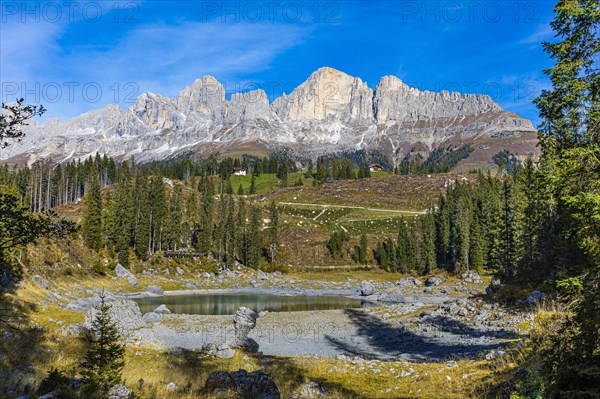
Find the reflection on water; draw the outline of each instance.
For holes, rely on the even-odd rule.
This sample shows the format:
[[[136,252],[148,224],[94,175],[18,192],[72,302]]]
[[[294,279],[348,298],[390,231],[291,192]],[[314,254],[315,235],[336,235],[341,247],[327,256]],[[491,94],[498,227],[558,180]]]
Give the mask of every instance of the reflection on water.
[[[262,294],[240,293],[223,293],[219,294],[207,294],[171,296],[135,299],[143,313],[150,312],[160,305],[165,304],[171,312],[179,314],[222,315],[233,315],[242,305],[258,312],[265,310],[272,312],[282,312],[316,310],[344,309],[365,307],[370,306],[368,302],[355,299],[333,296],[282,296]]]

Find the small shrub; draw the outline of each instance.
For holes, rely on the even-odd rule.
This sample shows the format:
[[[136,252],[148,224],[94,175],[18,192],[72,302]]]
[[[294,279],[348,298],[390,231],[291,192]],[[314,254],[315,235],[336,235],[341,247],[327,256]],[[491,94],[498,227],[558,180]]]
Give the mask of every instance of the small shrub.
[[[102,276],[106,276],[107,272],[106,268],[100,263],[94,263],[92,267],[92,271]]]
[[[59,390],[67,389],[69,386],[69,378],[61,371],[55,368],[49,372],[47,376],[43,379],[38,388],[38,393],[42,395]]]

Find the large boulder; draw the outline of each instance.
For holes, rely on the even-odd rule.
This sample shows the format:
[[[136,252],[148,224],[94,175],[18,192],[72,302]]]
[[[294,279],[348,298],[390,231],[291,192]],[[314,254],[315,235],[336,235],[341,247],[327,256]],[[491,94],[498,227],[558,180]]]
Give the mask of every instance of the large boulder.
[[[262,370],[259,370],[249,373],[245,370],[241,369],[239,371],[230,373],[223,371],[212,372],[208,377],[204,389],[204,393],[208,395],[223,395],[229,399],[280,399],[281,395],[276,385],[272,375]]]
[[[163,319],[163,315],[159,313],[153,312],[148,312],[143,315],[143,320],[147,323],[151,323],[160,321]]]
[[[361,296],[368,296],[373,295],[377,292],[374,286],[371,282],[365,280],[361,282],[360,292]]]
[[[164,295],[164,289],[161,287],[157,285],[150,285],[145,288],[145,290],[146,292],[157,295]]]
[[[171,314],[171,311],[167,308],[165,304],[162,304],[154,310],[155,313],[164,314]]]
[[[115,267],[115,272],[118,278],[123,279],[128,281],[131,286],[135,286],[137,283],[137,279],[133,273],[125,268],[120,264],[117,264],[116,269]]]
[[[433,286],[437,286],[441,284],[442,284],[443,281],[441,277],[433,276],[431,276],[427,278],[425,282],[425,286],[429,287]]]
[[[235,336],[231,344],[232,347],[242,349],[251,352],[257,352],[259,347],[258,343],[251,338],[248,337],[249,332],[256,327],[256,321],[259,315],[251,309],[244,307],[240,307],[233,318],[234,329],[235,331]]]
[[[132,331],[140,328],[146,326],[146,322],[144,321],[139,307],[136,302],[129,300],[115,300],[107,303],[109,307],[108,313],[111,319],[116,325],[122,335],[127,336]],[[88,330],[92,330],[92,324],[99,312],[98,306],[94,306],[86,314],[83,326]]]
[[[406,299],[404,294],[401,290],[396,288],[392,288],[385,291],[381,293],[377,299],[379,302],[390,303],[402,303],[406,302]]]

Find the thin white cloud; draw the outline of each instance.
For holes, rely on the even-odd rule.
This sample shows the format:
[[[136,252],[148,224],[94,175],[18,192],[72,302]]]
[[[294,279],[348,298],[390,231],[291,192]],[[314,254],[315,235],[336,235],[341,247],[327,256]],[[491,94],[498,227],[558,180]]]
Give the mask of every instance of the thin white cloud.
[[[228,89],[238,82],[248,82],[243,76],[269,69],[277,56],[297,45],[310,33],[311,26],[288,25],[268,23],[260,24],[245,23],[229,24],[218,22],[187,22],[176,25],[160,23],[150,24],[134,24],[124,36],[107,46],[72,45],[67,49],[61,48],[58,44],[66,30],[59,24],[35,25],[33,31],[29,25],[18,26],[28,31],[16,30],[10,36],[2,35],[2,81],[9,80],[23,82],[57,82],[61,84],[74,81],[81,85],[76,90],[75,101],[67,101],[66,89],[59,103],[49,104],[48,116],[64,118],[114,102],[116,84],[120,89],[118,99],[122,106],[128,106],[130,101],[124,102],[126,96],[133,91],[123,87],[131,81],[136,85],[135,97],[145,90],[173,96],[196,79],[204,75],[213,75],[226,84]],[[91,82],[102,88],[104,95],[96,102],[86,102],[82,97],[80,87]],[[28,37],[26,41],[19,41],[20,36]]]
[[[520,41],[519,44],[538,44],[551,38],[555,35],[549,23],[542,23],[536,27],[535,31]]]

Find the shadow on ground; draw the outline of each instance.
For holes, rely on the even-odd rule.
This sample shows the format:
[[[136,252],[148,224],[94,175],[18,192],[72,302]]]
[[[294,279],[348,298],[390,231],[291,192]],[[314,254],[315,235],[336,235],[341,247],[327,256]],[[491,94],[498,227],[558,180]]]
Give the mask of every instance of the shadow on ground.
[[[347,354],[379,360],[394,360],[403,359],[418,362],[429,362],[442,361],[450,359],[473,357],[483,352],[498,348],[503,345],[498,339],[509,339],[517,337],[517,333],[503,329],[490,330],[474,328],[454,319],[442,316],[428,317],[426,320],[427,324],[422,326],[423,334],[412,331],[403,326],[396,327],[390,325],[376,316],[370,315],[358,309],[349,309],[344,311],[357,328],[357,336],[342,340],[331,335],[325,336],[329,343]]]

